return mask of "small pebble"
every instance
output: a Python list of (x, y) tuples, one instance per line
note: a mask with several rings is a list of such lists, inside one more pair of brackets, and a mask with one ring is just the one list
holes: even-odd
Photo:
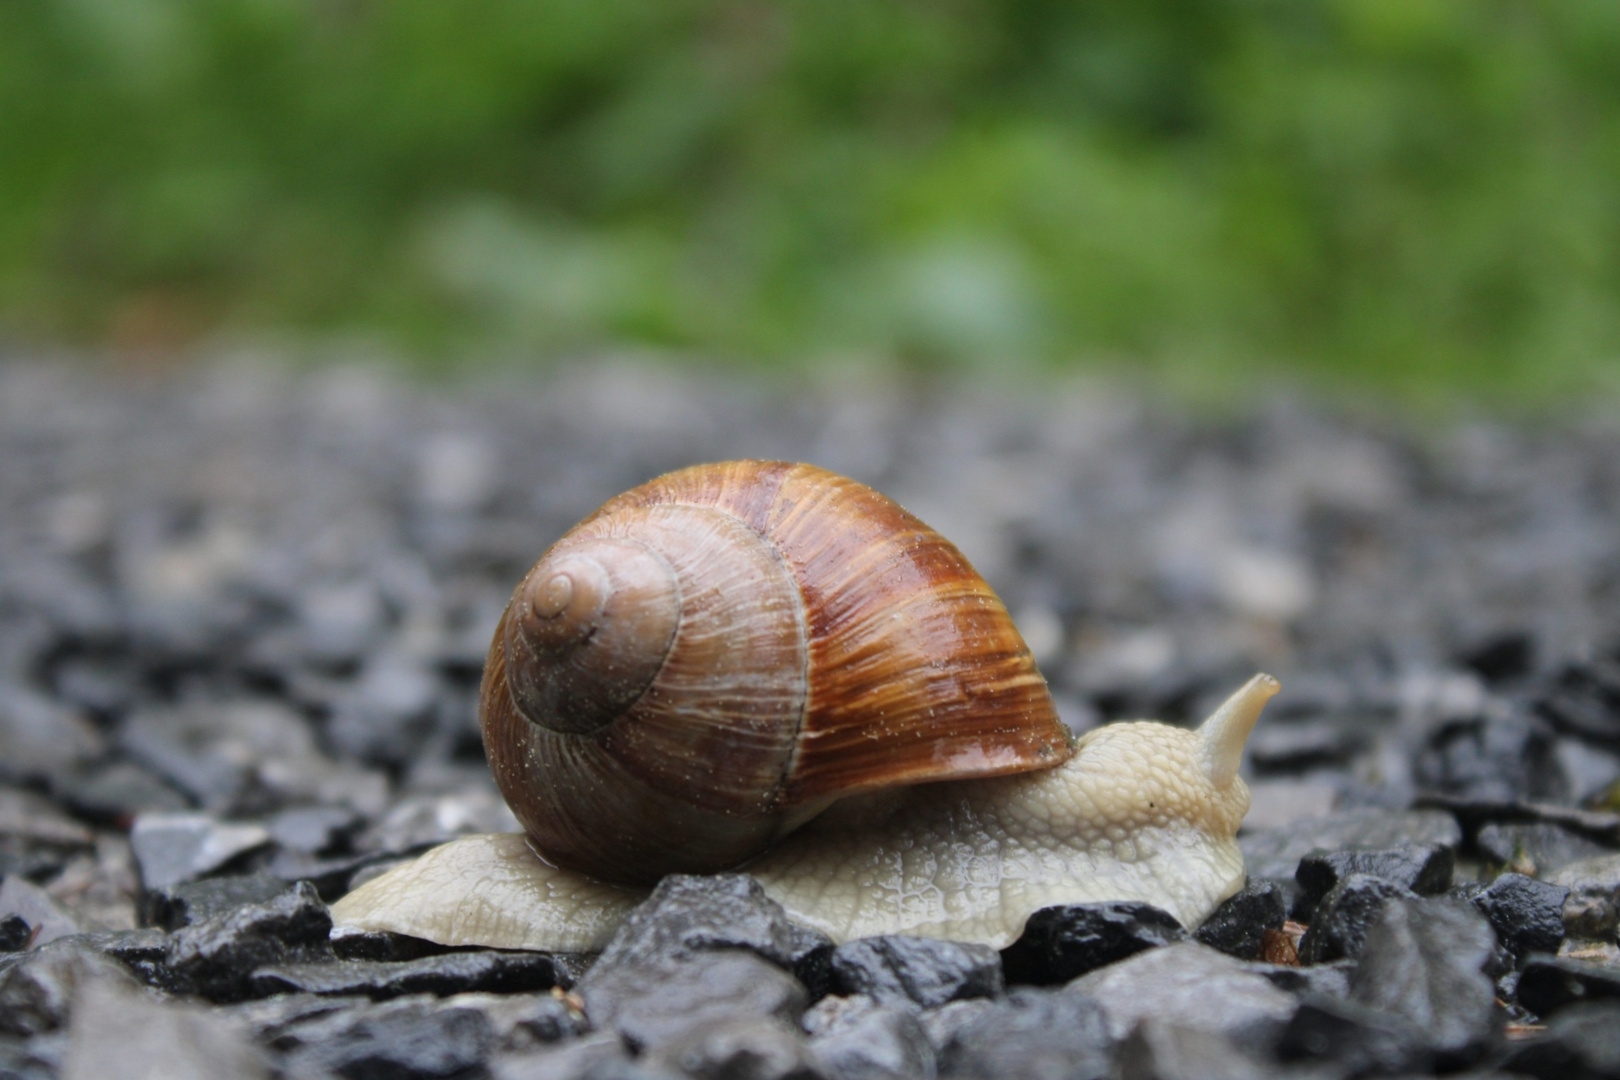
[(1182, 940), (1188, 935), (1179, 922), (1167, 912), (1147, 904), (1128, 901), (1070, 905), (1041, 909), (1030, 916), (1019, 939), (1002, 951), (1002, 958), (1008, 984), (1051, 985), (1067, 982), (1081, 975), (1144, 950)]
[(880, 1004), (913, 1004), (926, 1008), (962, 998), (999, 996), (1004, 987), (1001, 958), (991, 947), (919, 937), (899, 935), (861, 939), (838, 946), (831, 955), (834, 989), (841, 994), (865, 994)]

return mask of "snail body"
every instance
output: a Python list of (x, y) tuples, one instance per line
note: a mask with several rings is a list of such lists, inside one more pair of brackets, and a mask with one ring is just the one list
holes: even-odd
[(520, 583), (495, 633), (479, 702), (487, 752), (498, 784), (526, 833), (455, 840), (359, 888), (332, 908), (339, 926), (403, 933), (448, 944), (540, 949), (598, 948), (661, 875), (744, 868), (796, 919), (839, 940), (908, 932), (1006, 946), (1034, 910), (1055, 904), (1107, 900), (1150, 901), (1193, 927), (1244, 882), (1235, 834), (1250, 800), (1237, 770), (1249, 730), (1278, 684), (1256, 675), (1195, 732), (1150, 722), (1107, 725), (1074, 742), (1058, 719), (1040, 674), (1001, 603), (951, 544), (876, 491), (811, 466), (739, 461), (678, 471), (610, 501), (555, 544)]

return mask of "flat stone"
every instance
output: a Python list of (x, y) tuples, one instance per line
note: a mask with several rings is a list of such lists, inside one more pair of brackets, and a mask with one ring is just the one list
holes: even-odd
[(1342, 881), (1353, 875), (1365, 875), (1380, 879), (1420, 895), (1438, 895), (1451, 886), (1456, 854), (1451, 847), (1437, 844), (1409, 845), (1383, 849), (1352, 848), (1329, 852), (1321, 851), (1311, 852), (1301, 859), (1295, 875), (1300, 891), (1294, 911), (1307, 919), (1318, 901)]
[[(690, 952), (680, 959), (666, 957), (643, 967), (621, 959), (609, 968), (592, 967), (578, 987), (593, 1026), (616, 1029), (633, 1048), (660, 1046), (713, 1019), (737, 1016), (764, 1016), (797, 1026), (809, 1002), (803, 985), (779, 967), (746, 949)], [(671, 993), (670, 987), (680, 987), (680, 993)]]
[(156, 889), (195, 880), (224, 866), (232, 860), (268, 843), (271, 837), (267, 829), (257, 825), (223, 823), (206, 814), (145, 814), (138, 816), (131, 831), (130, 840), (145, 889)]
[(179, 883), (146, 890), (140, 899), (137, 914), (144, 925), (173, 930), (225, 914), (241, 906), (267, 902), (291, 890), (289, 883), (269, 874), (257, 873)]
[(946, 1008), (971, 1005), (975, 1008), (939, 1047), (939, 1074), (964, 1080), (1046, 1080), (1053, 1077), (1101, 1077), (1113, 1074), (1113, 1042), (1106, 1017), (1098, 1003), (1087, 995), (1070, 991), (1017, 987), (1000, 1000), (956, 1003)]
[(431, 999), (412, 997), (335, 1012), (288, 1029), (277, 1042), (285, 1052), (289, 1073), (320, 1075), (331, 1074), (347, 1078), (395, 1077), (434, 1080), (472, 1076), (493, 1056), (496, 1040), (490, 1021), (478, 1008), (447, 1006)]
[(1148, 1019), (1139, 1025), (1123, 1042), (1118, 1051), (1120, 1080), (1271, 1080), (1276, 1071), (1269, 1061), (1263, 1063), (1247, 1056), (1221, 1034)]
[(1516, 992), (1519, 1003), (1537, 1015), (1547, 1018), (1570, 1006), (1584, 1002), (1620, 1000), (1620, 969), (1609, 965), (1563, 957), (1532, 956), (1525, 963), (1517, 984)]
[(346, 807), (300, 807), (282, 811), (268, 820), (267, 827), (274, 842), (284, 849), (311, 855), (324, 855), (343, 845), (361, 825), (363, 819), (353, 809)]
[(697, 1080), (827, 1080), (827, 1075), (800, 1032), (780, 1021), (757, 1016), (714, 1018), (657, 1047), (645, 1057), (646, 1065)]
[(18, 916), (29, 926), (31, 938), (30, 944), (35, 947), (66, 936), (82, 933), (93, 928), (89, 924), (59, 903), (40, 887), (18, 876), (8, 875), (0, 885), (0, 916)]
[(12, 842), (70, 850), (82, 850), (94, 847), (95, 835), (91, 830), (63, 812), (50, 800), (31, 792), (8, 787), (0, 787), (0, 836)]
[(1596, 842), (1579, 833), (1552, 823), (1493, 823), (1482, 826), (1476, 837), (1476, 845), (1484, 858), (1513, 871), (1535, 877), (1544, 877), (1569, 864), (1614, 853), (1612, 849)]
[(1151, 905), (1138, 902), (1107, 902), (1070, 905), (1041, 909), (1029, 917), (1021, 937), (1001, 953), (1007, 981), (1013, 984), (1046, 985), (1060, 984), (1141, 951), (1185, 939), (1187, 933), (1173, 915)]
[(61, 1074), (62, 1080), (106, 1080), (111, 1077), (162, 1077), (166, 1080), (214, 1080), (225, 1077), (254, 1080), (271, 1076), (267, 1060), (246, 1034), (215, 1011), (179, 1003), (161, 1002), (146, 994), (115, 982), (94, 981), (80, 990), (70, 1028), (68, 1047)]
[(1151, 1017), (1182, 1026), (1220, 1033), (1242, 1046), (1271, 1040), (1292, 1015), (1296, 1006), (1292, 996), (1280, 990), (1246, 964), (1206, 946), (1188, 941), (1142, 952), (1077, 979), (1067, 988), (1089, 995), (1103, 1007), (1111, 1036), (1121, 1040), (1140, 1022)]
[(987, 946), (911, 936), (895, 935), (861, 939), (838, 946), (831, 955), (834, 989), (841, 994), (866, 994), (881, 1004), (911, 1003), (925, 1008), (961, 998), (997, 996), (1003, 989), (1001, 958), (997, 951)]
[(1447, 899), (1423, 900), (1392, 899), (1369, 931), (1351, 980), (1351, 1000), (1396, 1015), (1416, 1026), (1442, 1067), (1454, 1068), (1477, 1059), (1500, 1034), (1501, 1020), (1496, 1010), (1494, 982), (1483, 972), (1495, 949), (1495, 938), (1485, 918), (1467, 904)]
[(1570, 863), (1547, 875), (1545, 879), (1551, 884), (1568, 888), (1571, 892), (1562, 909), (1566, 930), (1569, 936), (1599, 940), (1613, 940), (1620, 927), (1620, 853), (1599, 856)]
[(178, 930), (174, 935), (167, 968), (177, 987), (219, 1002), (238, 1001), (253, 994), (252, 973), (266, 966), (317, 959), (329, 955), (330, 914), (310, 885), (303, 882), (269, 902), (242, 906), (230, 912)]
[(1510, 1075), (1533, 1077), (1537, 1080), (1607, 1080), (1620, 1075), (1620, 1003), (1606, 1001), (1570, 1005), (1552, 1018), (1543, 1032), (1509, 1047), (1501, 1063), (1502, 1070)]
[(1359, 955), (1371, 928), (1378, 920), (1385, 906), (1392, 900), (1417, 897), (1411, 891), (1381, 878), (1353, 874), (1332, 888), (1316, 907), (1309, 928), (1300, 942), (1300, 961), (1309, 965)]
[(931, 1077), (936, 1073), (936, 1052), (917, 1014), (909, 1008), (873, 1005), (844, 1022), (826, 1025), (824, 1030), (811, 1032), (810, 1049), (823, 1071), (839, 1080), (900, 1080), (904, 1078)]
[(336, 960), (266, 966), (252, 973), (250, 984), (254, 996), (299, 992), (320, 995), (364, 995), (376, 1001), (420, 992), (441, 996), (470, 992), (512, 993), (573, 986), (572, 966), (559, 963), (548, 953), (482, 951), (454, 952), (397, 962), (358, 960)]
[(1303, 819), (1278, 828), (1243, 833), (1238, 837), (1251, 878), (1293, 878), (1301, 858), (1315, 850), (1337, 850), (1354, 847), (1383, 850), (1408, 844), (1437, 844), (1455, 849), (1462, 843), (1462, 831), (1452, 814), (1435, 810), (1393, 811), (1375, 808), (1357, 808), (1314, 819)]
[(1280, 930), (1287, 917), (1290, 904), (1290, 897), (1277, 883), (1267, 880), (1250, 880), (1241, 891), (1224, 901), (1194, 932), (1195, 940), (1239, 959), (1253, 960), (1259, 957), (1265, 930)]
[(1565, 939), (1564, 906), (1570, 895), (1570, 889), (1509, 872), (1500, 875), (1471, 901), (1488, 919), (1499, 940), (1517, 958), (1532, 952), (1555, 953)]

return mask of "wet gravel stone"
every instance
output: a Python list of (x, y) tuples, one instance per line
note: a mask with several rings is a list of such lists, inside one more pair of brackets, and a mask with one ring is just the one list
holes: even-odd
[(592, 972), (605, 974), (620, 966), (636, 966), (715, 949), (747, 949), (780, 966), (791, 968), (807, 951), (822, 943), (820, 938), (809, 938), (789, 921), (780, 906), (768, 898), (757, 881), (747, 875), (723, 874), (710, 876), (670, 875), (661, 881), (647, 901), (637, 907), (602, 952)]
[(861, 939), (838, 946), (831, 955), (834, 989), (840, 994), (865, 994), (881, 1004), (911, 1003), (922, 1007), (937, 1006), (956, 999), (997, 996), (1004, 988), (1001, 956), (991, 947), (911, 936), (896, 935)]
[(1355, 875), (1373, 877), (1419, 895), (1436, 895), (1451, 887), (1455, 861), (1453, 848), (1431, 843), (1427, 845), (1408, 845), (1386, 850), (1353, 849), (1330, 852), (1312, 852), (1301, 860), (1295, 875), (1300, 891), (1294, 910), (1295, 915), (1307, 921), (1322, 898), (1342, 882)]
[(256, 996), (298, 992), (325, 995), (362, 994), (376, 1000), (418, 993), (430, 993), (441, 996), (464, 992), (510, 993), (573, 986), (573, 971), (569, 965), (557, 962), (551, 954), (483, 951), (451, 953), (398, 962), (347, 960), (275, 965), (260, 968), (251, 975), (250, 990)]
[(57, 1030), (67, 1024), (78, 989), (97, 981), (134, 984), (134, 980), (120, 965), (104, 956), (87, 944), (71, 937), (34, 950), (12, 961), (0, 971), (0, 1035), (29, 1036)]
[(310, 885), (303, 883), (267, 903), (245, 905), (230, 912), (175, 931), (166, 967), (174, 987), (219, 1002), (242, 1000), (256, 993), (253, 976), (258, 969), (277, 964), (295, 963), (330, 956), (331, 916)]
[(1524, 964), (1516, 988), (1517, 1001), (1537, 1016), (1549, 1017), (1571, 1005), (1589, 1001), (1611, 1001), (1620, 998), (1620, 969), (1606, 964), (1564, 957), (1532, 956)]
[(1279, 1038), (1275, 1049), (1279, 1059), (1287, 1063), (1314, 1062), (1329, 1065), (1353, 1075), (1382, 1075), (1421, 1074), (1429, 1071), (1435, 1058), (1418, 1027), (1401, 1016), (1339, 997), (1311, 996), (1304, 999)]
[(1120, 1045), (1118, 1055), (1120, 1080), (1264, 1080), (1276, 1074), (1274, 1066), (1246, 1055), (1221, 1035), (1208, 1031), (1150, 1020), (1139, 1025)]
[(0, 917), (0, 952), (15, 952), (23, 950), (32, 943), (34, 935), (33, 927), (19, 914), (11, 913)]
[(1476, 1061), (1499, 1037), (1502, 1020), (1495, 1007), (1495, 986), (1484, 970), (1497, 944), (1487, 920), (1468, 905), (1448, 899), (1412, 900), (1395, 899), (1388, 903), (1367, 936), (1351, 980), (1351, 1001), (1399, 1016), (1416, 1026), (1441, 1067), (1454, 1067)]
[(1500, 1064), (1503, 1072), (1545, 1080), (1605, 1080), (1620, 1075), (1620, 1003), (1597, 1002), (1570, 1006), (1551, 1019), (1545, 1031), (1512, 1047), (1503, 1056)]
[(1453, 721), (1435, 731), (1415, 760), (1415, 775), (1421, 789), (1447, 795), (1483, 800), (1524, 798), (1558, 800), (1568, 796), (1569, 782), (1556, 755), (1556, 737), (1551, 727), (1532, 715), (1505, 711), (1499, 714)]
[(1110, 1035), (1108, 1019), (1096, 1000), (1081, 992), (1018, 987), (1002, 999), (975, 1008), (972, 1016), (952, 1033), (941, 1048), (938, 1060), (939, 1076), (967, 1080), (1045, 1080), (1052, 1077), (1101, 1078), (1113, 1075), (1116, 1038)]
[(1186, 931), (1173, 916), (1151, 905), (1129, 901), (1062, 906), (1042, 909), (1030, 916), (1020, 938), (1002, 952), (1002, 961), (1009, 984), (1052, 985), (1067, 982), (1083, 974), (1146, 949), (1185, 939)]
[(225, 914), (245, 905), (268, 902), (289, 891), (291, 886), (279, 877), (264, 873), (255, 873), (144, 889), (136, 912), (143, 925), (173, 930)]
[(1565, 939), (1564, 906), (1570, 895), (1570, 889), (1513, 873), (1503, 873), (1470, 901), (1487, 917), (1499, 941), (1519, 959), (1532, 952), (1555, 953)]
[(1284, 888), (1274, 881), (1251, 880), (1236, 894), (1224, 901), (1195, 931), (1194, 937), (1197, 941), (1240, 959), (1251, 960), (1259, 957), (1266, 930), (1279, 931), (1286, 920), (1291, 900)]
[(1531, 876), (1545, 876), (1573, 863), (1608, 854), (1611, 849), (1572, 830), (1550, 823), (1493, 823), (1480, 827), (1475, 840), (1475, 846), (1483, 858), (1496, 865)]
[(1390, 901), (1405, 898), (1415, 898), (1416, 894), (1401, 886), (1383, 879), (1366, 875), (1352, 875), (1331, 889), (1316, 907), (1309, 927), (1299, 944), (1299, 958), (1303, 963), (1314, 964), (1359, 955), (1370, 931)]
[(240, 856), (270, 842), (270, 832), (261, 826), (222, 823), (202, 814), (155, 814), (138, 816), (130, 833), (131, 844), (140, 872), (143, 885), (148, 889), (158, 889), (194, 880), (220, 868)]
[(477, 1008), (443, 1005), (433, 999), (403, 998), (369, 1007), (343, 1010), (311, 1020), (283, 1032), (275, 1042), (284, 1054), (288, 1073), (315, 1075), (329, 1074), (352, 1080), (391, 1077), (430, 1080), (476, 1076), (495, 1049), (496, 1037), (489, 1019)]

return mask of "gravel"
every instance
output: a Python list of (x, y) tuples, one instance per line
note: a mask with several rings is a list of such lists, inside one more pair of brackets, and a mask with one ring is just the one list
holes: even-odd
[[(142, 379), (0, 359), (0, 1076), (1012, 1078), (1419, 1074), (1463, 1068), (1543, 1077), (1612, 1075), (1620, 1051), (1620, 426), (1593, 413), (1555, 427), (1475, 419), (1420, 427), (1282, 396), (1206, 418), (1116, 387), (1076, 381), (1034, 396), (973, 386), (776, 387), (609, 362), (527, 378), (419, 386), (363, 366), (296, 372), (242, 362)], [(740, 456), (806, 459), (874, 484), (956, 541), (1009, 603), (1072, 727), (1136, 715), (1192, 723), (1256, 669), (1283, 681), (1244, 764), (1255, 802), (1243, 837), (1252, 883), (1198, 929), (1140, 905), (1080, 905), (1041, 912), (1007, 951), (891, 937), (834, 945), (786, 919), (745, 874), (669, 878), (599, 957), (446, 948), (387, 935), (329, 935), (328, 902), (399, 861), (455, 836), (516, 828), (482, 764), (474, 702), (489, 634), (514, 582), (552, 539), (605, 499), (670, 467)]]

